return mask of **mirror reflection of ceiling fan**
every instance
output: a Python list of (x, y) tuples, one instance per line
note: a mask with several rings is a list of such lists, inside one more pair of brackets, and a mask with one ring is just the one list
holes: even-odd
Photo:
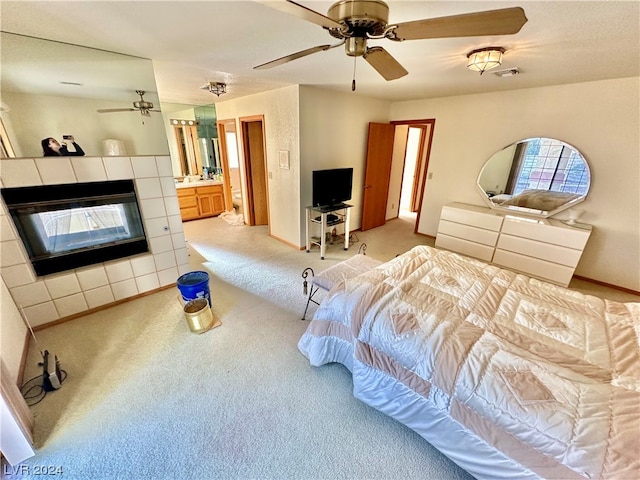
[(160, 112), (160, 110), (154, 109), (154, 104), (150, 102), (144, 100), (143, 96), (146, 92), (142, 90), (136, 90), (136, 92), (140, 97), (140, 101), (133, 101), (133, 108), (122, 108), (100, 109), (97, 110), (98, 113), (124, 112), (133, 111), (139, 111), (142, 116), (150, 117), (150, 112)]
[[(332, 5), (325, 16), (293, 1), (279, 2), (257, 0), (263, 4), (320, 26), (329, 32), (332, 37), (339, 39), (340, 43), (315, 46), (254, 67), (254, 69), (265, 69), (275, 67), (308, 55), (345, 45), (346, 55), (353, 57), (362, 57), (387, 81), (397, 79), (407, 75), (407, 70), (381, 46), (367, 47), (367, 40), (389, 39), (395, 41), (475, 36), (506, 35), (517, 33), (527, 21), (524, 10), (519, 7), (509, 8), (418, 20), (395, 24), (388, 24), (389, 6), (381, 0), (342, 0)], [(355, 79), (352, 86), (355, 91)]]

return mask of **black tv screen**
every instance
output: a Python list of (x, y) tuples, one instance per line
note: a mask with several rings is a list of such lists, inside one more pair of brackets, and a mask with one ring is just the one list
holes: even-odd
[(330, 206), (342, 203), (351, 199), (352, 193), (353, 168), (338, 168), (340, 169), (317, 170), (312, 172), (312, 202), (313, 206)]

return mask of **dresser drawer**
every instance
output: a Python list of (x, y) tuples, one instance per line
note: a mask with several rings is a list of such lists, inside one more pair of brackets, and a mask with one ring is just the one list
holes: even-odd
[(196, 189), (196, 193), (200, 195), (214, 194), (218, 194), (222, 193), (222, 185), (212, 185), (210, 186), (197, 187)]
[(196, 192), (196, 188), (194, 187), (188, 187), (186, 188), (176, 188), (177, 195), (178, 197), (191, 196), (195, 196)]
[(453, 222), (447, 220), (441, 219), (438, 228), (438, 235), (442, 233), (449, 236), (455, 237), (490, 246), (495, 246), (498, 238), (498, 232)]
[(494, 250), (493, 246), (488, 246), (439, 233), (437, 234), (435, 245), (436, 247), (457, 252), (472, 257), (488, 262), (490, 262), (492, 258)]
[(590, 235), (590, 231), (569, 227), (546, 224), (535, 221), (522, 220), (506, 218), (502, 226), (502, 233), (562, 246), (579, 250), (583, 250)]
[(193, 207), (197, 207), (197, 199), (195, 195), (191, 195), (193, 196), (178, 196), (178, 202), (181, 209), (186, 208)]
[(496, 248), (492, 263), (524, 273), (526, 275), (535, 277), (555, 283), (566, 287), (569, 283), (573, 275), (574, 269), (566, 266), (548, 262), (543, 260), (499, 249)]
[(200, 213), (198, 208), (196, 205), (195, 207), (191, 207), (183, 208), (180, 209), (180, 213), (183, 220), (188, 220), (195, 219), (200, 217)]
[(508, 251), (568, 266), (574, 268), (576, 267), (583, 251), (576, 250), (561, 246), (509, 235), (501, 234), (498, 240), (497, 248)]
[(488, 230), (499, 231), (503, 221), (503, 216), (493, 214), (490, 210), (482, 207), (466, 206), (462, 204), (443, 205), (441, 213), (441, 219), (453, 222), (485, 229)]

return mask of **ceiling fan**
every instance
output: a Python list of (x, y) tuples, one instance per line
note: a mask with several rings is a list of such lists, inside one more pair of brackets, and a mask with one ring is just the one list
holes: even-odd
[(154, 104), (150, 102), (144, 101), (143, 95), (147, 92), (140, 90), (135, 91), (140, 97), (140, 101), (133, 101), (133, 108), (122, 108), (100, 109), (97, 110), (98, 113), (124, 112), (127, 111), (139, 111), (142, 116), (150, 117), (150, 112), (160, 112), (160, 110), (154, 109)]
[[(388, 24), (389, 6), (381, 0), (342, 0), (332, 5), (325, 16), (293, 1), (279, 2), (258, 0), (260, 3), (318, 25), (328, 31), (331, 36), (341, 40), (340, 43), (315, 46), (254, 67), (254, 69), (266, 69), (278, 66), (305, 56), (344, 45), (347, 56), (362, 57), (387, 81), (397, 79), (407, 75), (408, 71), (381, 46), (367, 47), (367, 40), (387, 39), (395, 41), (441, 38), (516, 34), (527, 21), (524, 10), (519, 7), (509, 8), (418, 20), (395, 24)], [(355, 91), (355, 79), (352, 86)]]

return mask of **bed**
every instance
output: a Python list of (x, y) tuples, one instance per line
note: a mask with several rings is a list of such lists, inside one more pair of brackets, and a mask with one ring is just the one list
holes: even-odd
[(576, 292), (450, 252), (421, 245), (362, 274), (336, 283), (323, 299), (297, 346), (314, 367), (337, 361), (352, 371), (354, 396), (411, 428), (476, 478), (640, 479), (640, 303), (619, 303)]

